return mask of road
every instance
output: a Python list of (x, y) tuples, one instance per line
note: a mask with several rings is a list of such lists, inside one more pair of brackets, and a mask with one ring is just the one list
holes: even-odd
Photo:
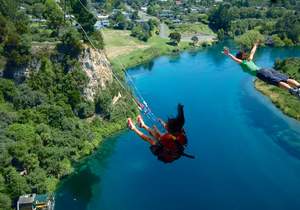
[(160, 23), (160, 34), (159, 34), (161, 38), (163, 38), (168, 39), (169, 37), (170, 31), (168, 26), (164, 23)]

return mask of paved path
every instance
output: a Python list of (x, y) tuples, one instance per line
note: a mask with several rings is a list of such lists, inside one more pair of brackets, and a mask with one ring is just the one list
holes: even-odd
[(160, 26), (160, 34), (159, 34), (161, 38), (163, 38), (168, 39), (169, 37), (170, 32), (169, 28), (165, 23), (161, 23)]

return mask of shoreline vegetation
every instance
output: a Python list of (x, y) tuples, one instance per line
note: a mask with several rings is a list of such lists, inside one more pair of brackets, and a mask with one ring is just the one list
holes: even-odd
[[(257, 79), (256, 79), (254, 83), (257, 90), (269, 98), (274, 105), (281, 110), (284, 114), (297, 120), (300, 121), (300, 103), (298, 99), (293, 96), (291, 96), (288, 92), (283, 90), (278, 87), (272, 86), (265, 83)], [(281, 61), (279, 60), (278, 59), (275, 63), (275, 69), (289, 75), (290, 76), (298, 80), (300, 79), (300, 58), (289, 58)]]

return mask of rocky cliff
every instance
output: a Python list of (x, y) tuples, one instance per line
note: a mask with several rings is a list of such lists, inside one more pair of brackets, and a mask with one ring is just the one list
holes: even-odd
[(97, 95), (98, 91), (105, 89), (109, 83), (111, 83), (113, 80), (112, 70), (109, 64), (109, 62), (104, 52), (99, 51), (89, 47), (85, 47), (79, 58), (79, 61), (82, 67), (82, 70), (85, 72), (89, 79), (89, 82), (84, 92), (84, 95), (88, 101), (94, 101), (95, 96)]
[[(96, 50), (88, 46), (84, 46), (84, 48), (78, 59), (83, 71), (85, 72), (89, 80), (88, 84), (83, 93), (85, 98), (89, 101), (94, 101), (96, 95), (102, 90), (106, 88), (108, 84), (110, 84), (113, 80), (112, 70), (109, 62), (106, 56), (103, 51)], [(30, 72), (37, 72), (41, 67), (41, 60), (34, 57), (28, 65), (19, 68), (13, 71), (12, 75), (10, 77), (14, 79), (16, 82), (20, 83), (24, 81), (30, 74)], [(57, 57), (57, 62), (61, 62), (62, 57)]]

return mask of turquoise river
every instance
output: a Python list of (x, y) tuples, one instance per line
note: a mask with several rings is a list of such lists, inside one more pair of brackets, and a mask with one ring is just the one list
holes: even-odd
[[(166, 118), (175, 114), (177, 102), (181, 102), (185, 106), (186, 118), (186, 123), (185, 127), (189, 141), (187, 152), (196, 156), (194, 160), (182, 158), (171, 164), (165, 164), (157, 160), (150, 151), (148, 145), (131, 132), (126, 131), (107, 140), (95, 153), (78, 164), (74, 173), (65, 180), (56, 194), (56, 210), (219, 210), (300, 210), (300, 123), (284, 115), (264, 96), (254, 88), (253, 77), (241, 71), (240, 67), (220, 53), (223, 47), (222, 43), (197, 52), (185, 52), (177, 56), (162, 56), (145, 65), (128, 70), (130, 75), (156, 115)], [(257, 51), (256, 60), (259, 65), (269, 67), (273, 65), (275, 59), (296, 56), (300, 56), (300, 49), (292, 48), (264, 48)]]

